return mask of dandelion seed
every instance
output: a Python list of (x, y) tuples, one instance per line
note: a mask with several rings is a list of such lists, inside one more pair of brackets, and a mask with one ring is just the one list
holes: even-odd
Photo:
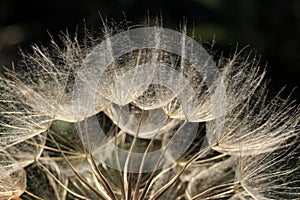
[(236, 158), (230, 158), (223, 161), (219, 162), (208, 168), (200, 171), (193, 177), (189, 181), (188, 186), (186, 192), (188, 199), (206, 199), (204, 198), (211, 199), (220, 199), (232, 196), (233, 190), (233, 185), (232, 178), (234, 175), (234, 166), (236, 163)]
[[(15, 164), (12, 158), (8, 157), (4, 159), (3, 156), (1, 161), (0, 164), (0, 170), (1, 168), (0, 175), (0, 199), (16, 199), (22, 195), (22, 194), (26, 189), (26, 173), (24, 169), (15, 162)], [(8, 160), (10, 164), (10, 165), (5, 164)]]
[(241, 150), (245, 153), (254, 154), (271, 151), (283, 147), (286, 140), (294, 137), (298, 135), (300, 117), (299, 112), (299, 107), (288, 99), (284, 100), (277, 96), (270, 100), (263, 78), (265, 72), (260, 73), (256, 61), (250, 61), (238, 62), (235, 58), (227, 63), (222, 74), (226, 89), (226, 96), (228, 97), (227, 112), (224, 123), (220, 129), (218, 124), (209, 122), (207, 124), (207, 134), (210, 145), (217, 140), (217, 145), (213, 148), (218, 151), (225, 152), (232, 155), (239, 155)]
[(299, 149), (300, 147), (299, 142), (289, 144), (289, 147), (282, 149), (276, 150), (272, 152), (251, 156), (244, 155), (243, 152), (236, 172), (236, 180), (239, 181), (239, 185), (237, 186), (235, 198), (238, 199), (245, 199), (243, 198), (252, 199), (299, 199), (299, 194), (300, 190), (299, 185), (299, 176), (300, 172), (299, 157)]

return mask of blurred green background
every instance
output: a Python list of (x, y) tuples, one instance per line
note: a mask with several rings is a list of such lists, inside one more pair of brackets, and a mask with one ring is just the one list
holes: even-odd
[[(231, 55), (237, 48), (242, 49), (245, 45), (250, 45), (246, 51), (254, 50), (261, 58), (261, 65), (267, 65), (268, 77), (272, 79), (271, 84), (271, 90), (277, 91), (287, 84), (286, 95), (294, 88), (300, 86), (299, 76), (300, 72), (300, 0), (270, 0), (266, 1), (258, 0), (167, 0), (153, 0), (149, 1), (137, 0), (31, 0), (24, 1), (11, 0), (0, 0), (0, 65), (9, 66), (12, 61), (17, 63), (19, 56), (18, 51), (19, 47), (27, 51), (32, 43), (49, 43), (48, 30), (52, 35), (56, 35), (61, 31), (68, 29), (68, 33), (74, 33), (77, 27), (81, 28), (84, 18), (89, 27), (97, 28), (102, 24), (98, 12), (109, 19), (113, 19), (117, 22), (124, 20), (124, 12), (127, 20), (133, 23), (142, 23), (147, 15), (154, 17), (162, 15), (165, 26), (177, 29), (184, 18), (190, 27), (195, 29), (196, 39), (212, 42), (215, 37), (216, 43), (214, 49), (217, 54)], [(300, 102), (300, 88), (294, 92), (293, 97)]]

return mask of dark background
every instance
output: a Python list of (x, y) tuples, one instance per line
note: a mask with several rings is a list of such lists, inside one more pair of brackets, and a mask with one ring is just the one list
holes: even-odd
[[(216, 43), (214, 50), (219, 54), (231, 55), (238, 46), (239, 50), (250, 44), (246, 51), (254, 50), (261, 58), (261, 66), (267, 65), (267, 77), (271, 79), (270, 88), (275, 91), (286, 85), (285, 96), (294, 88), (300, 86), (299, 76), (300, 68), (300, 0), (270, 0), (266, 1), (258, 0), (187, 0), (183, 1), (175, 0), (153, 0), (149, 1), (133, 0), (35, 0), (19, 1), (15, 0), (0, 0), (0, 65), (9, 66), (13, 60), (17, 64), (19, 47), (26, 50), (34, 43), (49, 43), (48, 30), (53, 36), (67, 29), (69, 33), (74, 33), (77, 27), (82, 26), (84, 18), (89, 27), (101, 27), (101, 22), (98, 11), (103, 16), (118, 22), (124, 20), (124, 12), (127, 20), (133, 23), (142, 23), (148, 15), (153, 18), (162, 15), (165, 26), (176, 29), (183, 20), (187, 20), (189, 27), (194, 28), (197, 39), (211, 42), (215, 36)], [(300, 103), (300, 90), (298, 87), (292, 95)]]

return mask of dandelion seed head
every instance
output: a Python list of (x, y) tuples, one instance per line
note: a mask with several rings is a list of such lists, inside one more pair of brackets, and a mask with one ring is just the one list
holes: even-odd
[(139, 26), (121, 30), (104, 23), (103, 38), (95, 40), (87, 34), (82, 43), (76, 36), (72, 37), (68, 34), (62, 34), (60, 43), (51, 39), (51, 45), (47, 47), (33, 46), (31, 55), (22, 51), (22, 60), (17, 68), (6, 71), (0, 78), (0, 114), (0, 167), (6, 170), (0, 172), (0, 198), (45, 199), (98, 199), (108, 200), (185, 199), (296, 199), (300, 197), (299, 184), (299, 107), (292, 101), (282, 99), (279, 94), (272, 98), (268, 91), (264, 77), (267, 71), (261, 69), (255, 57), (250, 55), (242, 59), (241, 52), (237, 53), (230, 59), (221, 58), (217, 65), (212, 56), (197, 42), (186, 34), (186, 26), (179, 31), (164, 28), (158, 22), (152, 26)]

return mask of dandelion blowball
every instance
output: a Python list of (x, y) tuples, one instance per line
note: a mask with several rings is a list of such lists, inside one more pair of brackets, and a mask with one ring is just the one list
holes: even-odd
[(220, 58), (217, 63), (200, 44), (186, 34), (186, 26), (179, 31), (163, 28), (158, 22), (149, 27), (150, 21), (147, 25), (119, 30), (115, 26), (103, 25), (103, 38), (94, 38), (87, 34), (82, 39), (64, 33), (59, 41), (51, 40), (51, 45), (44, 47), (34, 45), (32, 54), (23, 53), (20, 63), (0, 76), (0, 165), (2, 170), (0, 174), (0, 199), (62, 199), (140, 200), (175, 199), (179, 200), (214, 199), (240, 200), (245, 199), (300, 199), (299, 180), (300, 169), (299, 162), (299, 150), (300, 110), (298, 105), (288, 99), (281, 99), (280, 94), (273, 96), (268, 92), (267, 83), (264, 79), (265, 71), (260, 69), (259, 64), (253, 55), (242, 56), (242, 52), (236, 53), (230, 58)]

